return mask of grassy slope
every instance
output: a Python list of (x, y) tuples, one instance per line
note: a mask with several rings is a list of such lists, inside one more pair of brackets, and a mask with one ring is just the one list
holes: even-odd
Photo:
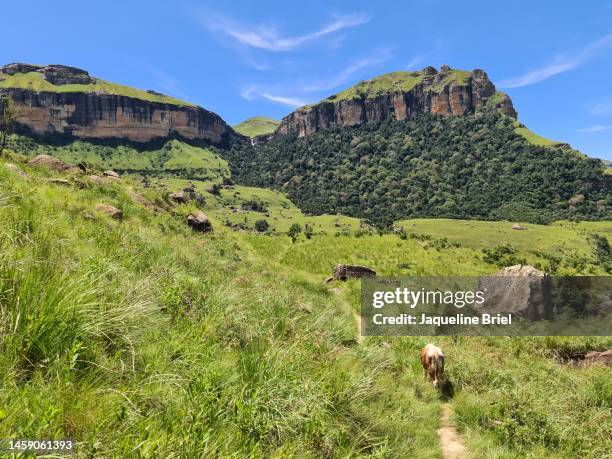
[[(204, 210), (212, 216), (215, 232), (207, 235), (191, 234), (182, 221), (192, 204), (153, 214), (132, 200), (135, 190), (164, 208), (167, 191), (186, 182), (176, 179), (163, 179), (164, 188), (141, 189), (126, 179), (114, 184), (66, 187), (47, 183), (44, 178), (55, 174), (18, 164), (33, 177), (28, 181), (0, 166), (0, 213), (2, 218), (0, 280), (3, 329), (12, 331), (0, 338), (0, 437), (74, 437), (82, 441), (82, 454), (118, 457), (138, 452), (141, 456), (195, 455), (253, 457), (439, 457), (436, 434), (438, 401), (430, 385), (422, 380), (416, 355), (428, 338), (367, 338), (357, 345), (353, 315), (358, 310), (358, 283), (332, 284), (339, 294), (331, 293), (322, 281), (337, 262), (357, 262), (375, 267), (380, 274), (484, 274), (498, 269), (482, 260), (481, 247), (508, 239), (530, 262), (535, 260), (529, 236), (538, 248), (564, 247), (566, 251), (588, 254), (587, 232), (594, 231), (612, 236), (610, 222), (529, 226), (526, 232), (508, 230), (510, 223), (421, 220), (401, 222), (408, 232), (431, 235), (431, 239), (358, 233), (358, 221), (341, 217), (305, 217), (280, 193), (244, 187), (222, 190), (220, 198), (205, 192), (206, 183), (197, 183), (207, 200)], [(609, 372), (602, 368), (573, 368), (561, 365), (553, 358), (557, 353), (611, 347), (611, 339), (577, 338), (460, 338), (436, 338), (447, 354), (448, 373), (456, 392), (452, 403), (469, 448), (476, 457), (603, 457), (612, 453), (610, 442), (612, 390)], [(286, 235), (271, 236), (225, 230), (221, 222), (236, 215), (229, 207), (254, 198), (266, 201), (277, 231), (284, 231), (292, 221), (310, 222), (319, 229), (310, 241), (302, 236), (294, 245)], [(93, 209), (98, 201), (116, 205), (127, 215), (123, 223), (110, 220)], [(435, 244), (441, 236), (461, 246)], [(249, 224), (261, 213), (246, 213)]]
[(280, 121), (265, 117), (254, 117), (246, 120), (233, 127), (235, 131), (249, 137), (255, 137), (261, 135), (272, 134), (276, 129), (280, 123)]
[[(133, 201), (134, 186), (125, 180), (100, 186), (76, 177), (74, 186), (49, 184), (45, 178), (57, 174), (19, 164), (31, 177), (27, 181), (0, 165), (1, 228), (0, 302), (3, 306), (0, 363), (0, 437), (74, 437), (80, 441), (80, 455), (125, 457), (136, 452), (143, 457), (198, 456), (244, 457), (405, 456), (437, 457), (435, 434), (437, 410), (434, 393), (419, 379), (417, 392), (394, 393), (396, 370), (380, 368), (381, 355), (362, 355), (356, 345), (352, 310), (318, 281), (260, 258), (239, 234), (227, 230), (214, 217), (215, 233), (204, 235), (193, 234), (183, 222), (190, 206), (175, 207), (175, 216), (163, 210), (154, 214)], [(120, 207), (126, 215), (124, 222), (113, 221), (96, 211), (95, 204), (102, 202)], [(137, 190), (162, 206), (165, 198), (154, 189)], [(398, 377), (407, 384), (415, 375), (404, 371)], [(393, 417), (388, 404), (403, 416)], [(409, 415), (419, 422), (404, 422)]]
[(533, 132), (525, 127), (517, 127), (515, 130), (516, 133), (524, 137), (526, 140), (535, 145), (542, 146), (555, 146), (560, 144), (561, 142), (554, 141), (541, 136)]
[(137, 173), (166, 173), (170, 171), (182, 171), (189, 175), (204, 179), (216, 180), (230, 175), (229, 166), (218, 154), (208, 148), (193, 146), (178, 140), (171, 140), (161, 147), (143, 151), (125, 145), (113, 146), (105, 146), (77, 140), (69, 144), (60, 146), (39, 145), (22, 138), (16, 140), (22, 143), (19, 149), (30, 156), (38, 154), (50, 154), (70, 163), (85, 162), (97, 167), (124, 171), (128, 170)]
[(30, 89), (36, 91), (59, 92), (75, 92), (92, 93), (101, 92), (105, 94), (112, 94), (135, 98), (155, 102), (185, 106), (194, 106), (193, 104), (165, 95), (153, 94), (146, 91), (98, 79), (94, 83), (86, 85), (80, 84), (55, 85), (45, 80), (42, 73), (36, 72), (30, 72), (28, 73), (19, 73), (12, 75), (2, 75), (3, 80), (0, 83), (0, 89), (7, 88), (11, 88)]

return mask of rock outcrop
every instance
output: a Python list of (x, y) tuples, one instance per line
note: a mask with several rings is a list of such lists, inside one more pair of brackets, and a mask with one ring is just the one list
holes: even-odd
[(333, 272), (333, 278), (331, 279), (345, 281), (351, 278), (358, 278), (376, 276), (376, 272), (370, 268), (364, 266), (350, 265), (346, 265), (342, 264), (340, 265), (336, 265)]
[[(124, 139), (135, 142), (144, 142), (176, 136), (189, 140), (202, 140), (217, 144), (222, 143), (226, 137), (239, 136), (217, 115), (200, 107), (180, 102), (157, 93), (134, 90), (124, 92), (106, 89), (120, 86), (101, 85), (84, 70), (59, 65), (39, 66), (27, 64), (10, 64), (0, 68), (0, 95), (9, 97), (16, 104), (18, 124), (34, 134), (42, 136), (59, 136), (82, 139)], [(42, 83), (43, 90), (36, 90), (10, 78), (19, 73), (25, 74)], [(143, 98), (135, 97), (134, 94), (144, 94)], [(65, 85), (80, 85), (68, 89)], [(157, 100), (149, 100), (148, 94)]]
[(492, 314), (503, 313), (511, 313), (528, 320), (552, 319), (551, 292), (550, 277), (546, 274), (529, 265), (516, 265), (504, 268), (493, 276), (481, 278), (478, 283), (478, 290), (485, 292), (485, 302), (476, 308), (480, 311)]
[(455, 70), (443, 65), (439, 72), (431, 66), (417, 72), (397, 72), (381, 76), (359, 84), (339, 94), (313, 105), (300, 108), (283, 119), (274, 136), (276, 137), (293, 132), (302, 137), (332, 126), (352, 126), (369, 122), (378, 122), (392, 118), (401, 120), (416, 114), (428, 113), (447, 116), (462, 116), (471, 114), (486, 108), (498, 111), (515, 118), (517, 115), (508, 96), (497, 91), (485, 72), (479, 68), (469, 72)]
[(29, 165), (38, 166), (43, 166), (56, 171), (61, 172), (66, 172), (68, 171), (73, 172), (77, 172), (79, 171), (78, 167), (64, 162), (59, 159), (49, 155), (39, 155), (32, 159), (28, 163)]
[(608, 350), (601, 352), (593, 351), (586, 354), (583, 361), (586, 364), (600, 364), (606, 366), (612, 366), (612, 350)]
[(202, 211), (197, 211), (187, 216), (187, 223), (193, 230), (201, 232), (209, 232), (213, 230), (212, 224), (208, 218)]
[(106, 204), (101, 203), (96, 205), (96, 210), (112, 218), (117, 220), (121, 220), (123, 217), (123, 212), (119, 209), (113, 206)]

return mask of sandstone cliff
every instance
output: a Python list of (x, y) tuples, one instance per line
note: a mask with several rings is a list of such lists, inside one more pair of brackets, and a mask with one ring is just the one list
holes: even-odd
[(7, 96), (13, 100), (17, 109), (18, 123), (33, 133), (41, 136), (58, 135), (82, 139), (124, 139), (135, 142), (143, 142), (175, 136), (190, 140), (202, 140), (217, 144), (222, 142), (226, 137), (237, 135), (218, 115), (204, 109), (152, 91), (142, 91), (93, 78), (84, 70), (59, 65), (39, 66), (24, 64), (10, 64), (0, 68), (0, 95)]
[(275, 133), (277, 137), (294, 131), (301, 137), (335, 125), (350, 126), (370, 122), (378, 122), (391, 118), (400, 120), (415, 114), (429, 113), (447, 116), (463, 116), (485, 109), (497, 110), (513, 118), (517, 116), (510, 99), (507, 95), (496, 91), (495, 87), (483, 70), (476, 69), (471, 72), (452, 69), (444, 65), (439, 71), (430, 66), (418, 72), (396, 72), (365, 81), (349, 89), (316, 104), (300, 108), (283, 119)]

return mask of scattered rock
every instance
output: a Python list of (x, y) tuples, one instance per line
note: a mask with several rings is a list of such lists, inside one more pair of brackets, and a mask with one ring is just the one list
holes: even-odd
[(486, 292), (485, 302), (481, 305), (474, 305), (481, 312), (494, 313), (511, 313), (529, 320), (552, 319), (551, 293), (550, 276), (530, 265), (516, 265), (504, 268), (492, 276), (480, 278), (477, 289)]
[(170, 194), (170, 198), (175, 202), (180, 204), (184, 204), (188, 202), (188, 200), (187, 196), (184, 191), (178, 191)]
[(48, 155), (38, 155), (33, 159), (28, 162), (28, 164), (36, 166), (44, 166), (54, 170), (62, 172), (72, 170), (79, 170), (76, 166), (66, 163), (52, 156)]
[(335, 266), (333, 273), (333, 278), (338, 280), (345, 281), (350, 278), (359, 278), (371, 276), (376, 276), (376, 272), (368, 267), (352, 265), (345, 265), (341, 264)]
[(205, 232), (209, 232), (213, 230), (212, 225), (208, 218), (204, 213), (200, 211), (196, 211), (187, 217), (187, 223), (190, 227), (196, 231)]
[(102, 174), (107, 177), (113, 179), (119, 180), (120, 178), (119, 174), (112, 170), (107, 170)]
[(111, 218), (119, 220), (123, 218), (123, 214), (121, 210), (113, 206), (105, 204), (99, 204), (97, 205), (96, 206), (96, 210), (103, 213)]
[(606, 366), (612, 366), (612, 350), (608, 350), (601, 352), (593, 351), (586, 354), (583, 361), (583, 364), (600, 364)]
[(523, 226), (519, 224), (513, 224), (512, 227), (513, 230), (526, 230), (526, 227)]

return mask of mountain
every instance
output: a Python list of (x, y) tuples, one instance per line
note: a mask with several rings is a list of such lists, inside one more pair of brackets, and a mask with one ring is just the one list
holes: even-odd
[(475, 113), (480, 110), (492, 109), (516, 119), (517, 114), (509, 97), (505, 94), (497, 91), (485, 72), (480, 69), (469, 71), (452, 69), (443, 65), (439, 71), (430, 66), (420, 71), (389, 73), (358, 84), (318, 103), (300, 108), (283, 119), (275, 134), (276, 138), (294, 131), (300, 138), (333, 126), (353, 126), (369, 122), (380, 122), (390, 119), (401, 120), (419, 114), (428, 114), (448, 116), (463, 116)]
[(235, 131), (245, 136), (252, 138), (273, 134), (280, 124), (279, 121), (271, 118), (263, 117), (252, 117), (234, 126), (233, 127)]
[(147, 142), (176, 136), (188, 140), (220, 144), (236, 134), (219, 116), (201, 107), (149, 90), (140, 90), (94, 78), (86, 70), (60, 65), (41, 66), (26, 64), (8, 64), (0, 68), (0, 96), (10, 97), (16, 105), (20, 127), (25, 131), (43, 137), (61, 137), (69, 139), (122, 139), (134, 142)]
[(419, 72), (393, 72), (358, 84), (315, 104), (300, 108), (283, 119), (267, 142), (234, 143), (222, 154), (229, 163), (234, 178), (240, 183), (283, 190), (304, 211), (312, 214), (335, 213), (367, 219), (386, 225), (401, 218), (424, 217), (503, 219), (545, 223), (562, 219), (610, 219), (612, 206), (612, 178), (604, 173), (600, 160), (589, 158), (565, 144), (548, 140), (534, 133), (521, 123), (509, 97), (497, 91), (483, 70), (463, 71), (443, 66), (439, 72), (429, 66)]

